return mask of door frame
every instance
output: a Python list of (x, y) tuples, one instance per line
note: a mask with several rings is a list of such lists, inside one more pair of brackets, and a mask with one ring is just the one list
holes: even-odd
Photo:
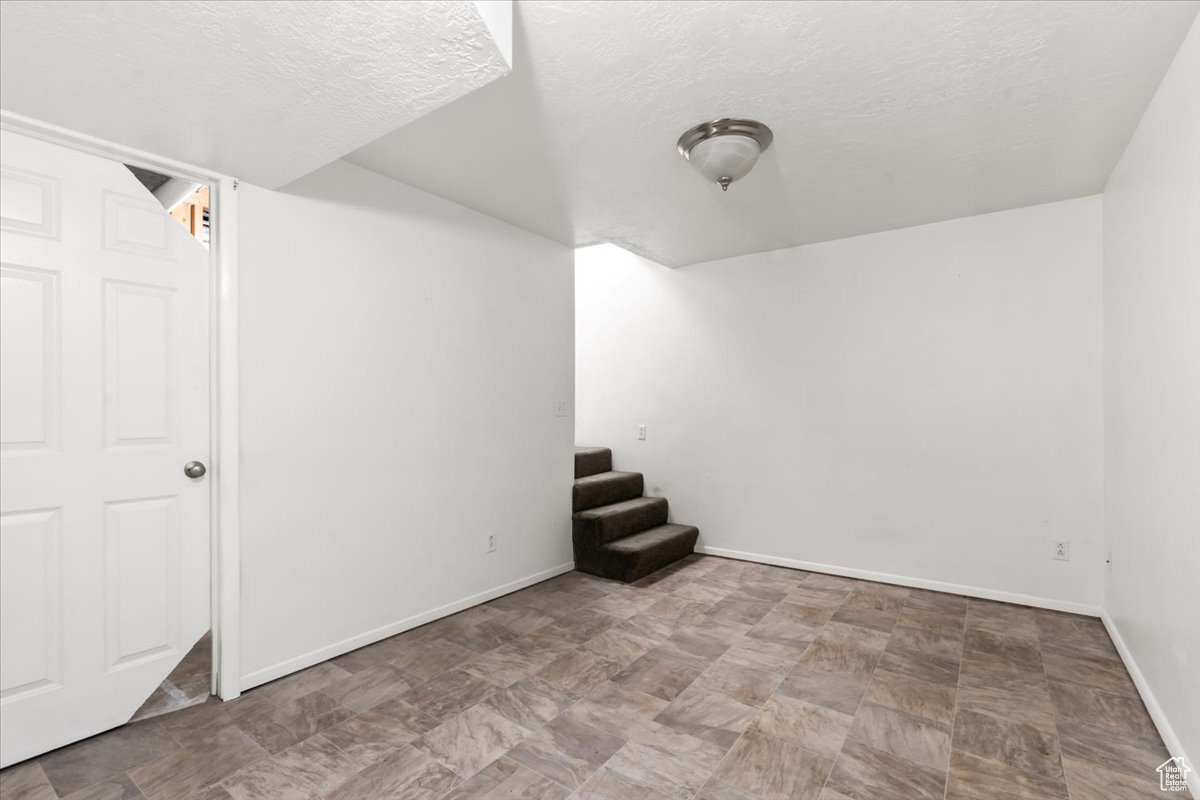
[(213, 653), (212, 692), (224, 700), (233, 700), (241, 694), (240, 653), (240, 454), (238, 368), (238, 179), (5, 111), (0, 111), (0, 128), (68, 148), (210, 186), (210, 344), (210, 554), (210, 592)]

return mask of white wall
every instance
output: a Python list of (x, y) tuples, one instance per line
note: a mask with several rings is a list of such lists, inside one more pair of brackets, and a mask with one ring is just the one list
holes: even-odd
[[(569, 527), (572, 456), (572, 418), (553, 416), (555, 399), (573, 399), (572, 256), (571, 249), (346, 163), (336, 162), (278, 192), (241, 184), (240, 306), (242, 614), (241, 655), (243, 689), (454, 609), (444, 607), (522, 579), (546, 577), (572, 562)], [(486, 533), (498, 533), (498, 552), (485, 554)]]
[[(964, 586), (995, 596), (1096, 613), (1102, 593), (1101, 284), (1101, 199), (1091, 197), (668, 270), (610, 245), (578, 251), (576, 275), (576, 442), (612, 446), (617, 467), (645, 472), (648, 492), (668, 496), (673, 519), (697, 525), (705, 548), (928, 582)], [(1070, 562), (1051, 560), (1051, 541), (1070, 540)], [(647, 441), (635, 442), (635, 424), (648, 424)]]
[(1104, 195), (1105, 498), (1107, 543), (1114, 559), (1106, 583), (1106, 609), (1144, 684), (1140, 686), (1173, 755), (1186, 755), (1194, 769), (1200, 756), (1200, 149), (1200, 32), (1196, 23), (1191, 30), (1108, 183)]

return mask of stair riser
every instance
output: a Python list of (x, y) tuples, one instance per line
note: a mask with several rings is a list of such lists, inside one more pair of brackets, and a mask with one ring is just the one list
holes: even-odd
[(574, 475), (576, 479), (612, 471), (612, 455), (610, 449), (601, 450), (575, 454)]
[(577, 483), (573, 488), (573, 511), (577, 512), (636, 498), (642, 495), (644, 487), (643, 476), (639, 473), (626, 473), (614, 477), (613, 479), (582, 484)]
[(633, 582), (675, 562), (694, 552), (695, 545), (698, 538), (698, 532), (693, 528), (690, 532), (673, 540), (653, 549), (635, 553), (617, 553), (601, 548), (583, 567), (576, 563), (576, 568), (588, 573), (625, 582)]
[(665, 523), (668, 516), (668, 502), (662, 498), (655, 498), (656, 502), (626, 511), (622, 513), (601, 518), (589, 518), (576, 515), (573, 520), (573, 533), (574, 541), (585, 546), (595, 547)]

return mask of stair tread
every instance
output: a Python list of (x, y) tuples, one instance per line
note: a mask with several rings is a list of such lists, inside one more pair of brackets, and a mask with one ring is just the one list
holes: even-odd
[(611, 449), (606, 447), (576, 446), (575, 449), (575, 454), (580, 455), (597, 454), (607, 452)]
[(589, 519), (596, 519), (623, 514), (649, 506), (663, 505), (667, 503), (666, 498), (658, 497), (640, 497), (576, 512), (574, 517)]
[(663, 542), (676, 540), (699, 532), (695, 526), (667, 523), (646, 530), (611, 542), (602, 546), (603, 550), (621, 553), (632, 553), (654, 548)]
[(574, 482), (577, 486), (603, 483), (613, 481), (619, 481), (627, 479), (631, 476), (638, 476), (642, 473), (621, 471), (607, 471), (600, 473), (575, 479)]

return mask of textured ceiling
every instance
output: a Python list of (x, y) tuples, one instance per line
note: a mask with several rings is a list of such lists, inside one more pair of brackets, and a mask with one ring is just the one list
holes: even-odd
[(0, 104), (5, 110), (272, 187), (280, 186), (508, 72), (509, 43), (497, 41), (495, 31), (507, 32), (508, 3), (432, 2), (237, 2), (210, 0), (182, 2), (118, 2), (111, 0), (36, 2), (5, 0), (0, 6)]
[[(679, 265), (1100, 192), (1198, 9), (1195, 1), (1175, 2), (598, 2), (522, 0), (514, 6), (514, 72), (356, 151), (348, 160), (566, 243), (614, 242), (667, 264)], [(754, 117), (774, 127), (775, 143), (748, 177), (725, 193), (703, 182), (674, 150), (678, 135), (693, 124), (721, 116)]]

